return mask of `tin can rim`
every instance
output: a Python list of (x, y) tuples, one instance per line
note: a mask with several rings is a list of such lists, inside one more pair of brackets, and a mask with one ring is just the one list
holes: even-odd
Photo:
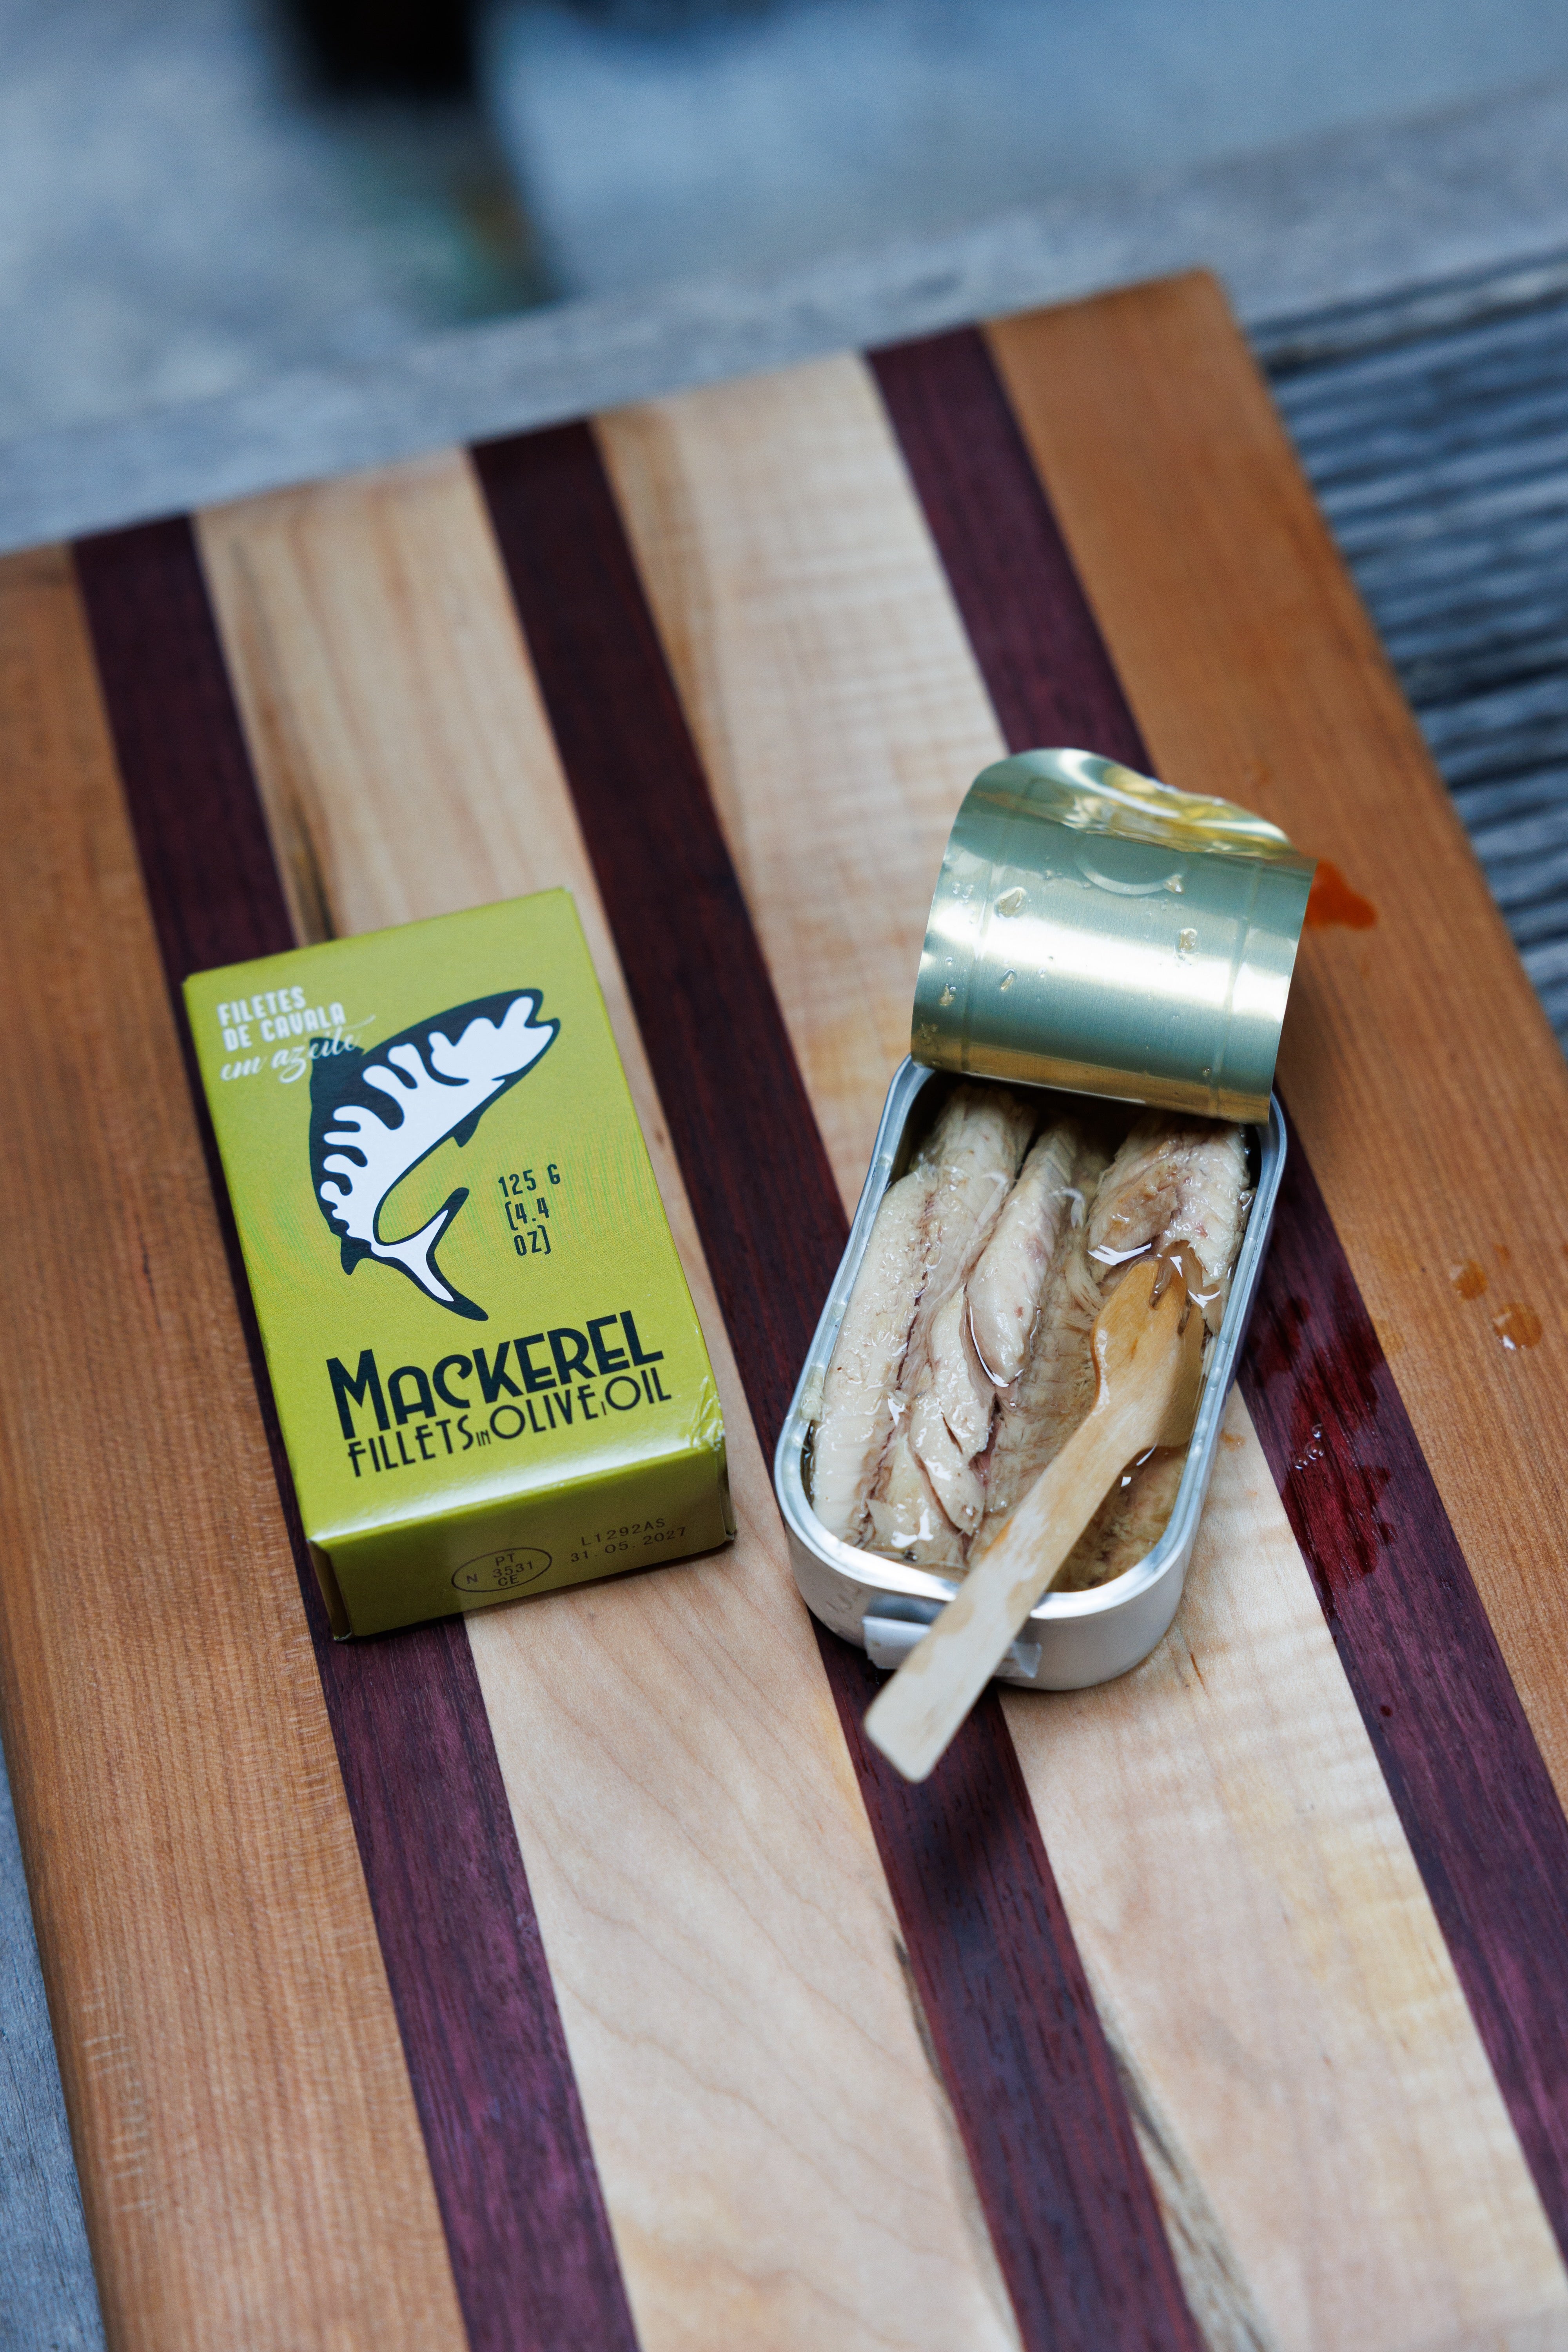
[[(774, 1485), (782, 1513), (792, 1535), (825, 1567), (853, 1587), (881, 1599), (943, 1605), (962, 1589), (962, 1581), (842, 1542), (817, 1520), (805, 1488), (803, 1455), (839, 1328), (915, 1100), (939, 1073), (907, 1057), (894, 1073), (846, 1250), (813, 1337), (774, 1451)], [(1030, 1614), (1029, 1624), (1045, 1626), (1114, 1614), (1136, 1602), (1192, 1543), (1205, 1501), (1209, 1469), (1254, 1303), (1288, 1150), (1288, 1130), (1278, 1096), (1271, 1097), (1267, 1121), (1258, 1121), (1260, 1161), (1257, 1190), (1222, 1328), (1212, 1344), (1188, 1456), (1170, 1520), (1152, 1550), (1122, 1574), (1084, 1592), (1049, 1593)]]

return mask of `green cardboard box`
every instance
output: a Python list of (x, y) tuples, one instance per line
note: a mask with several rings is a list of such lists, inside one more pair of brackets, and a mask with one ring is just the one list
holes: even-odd
[(367, 1633), (703, 1551), (732, 1535), (721, 1409), (709, 1361), (572, 899), (561, 890), (193, 976), (185, 984), (186, 1007), (244, 1253), (303, 1520), (337, 1633)]

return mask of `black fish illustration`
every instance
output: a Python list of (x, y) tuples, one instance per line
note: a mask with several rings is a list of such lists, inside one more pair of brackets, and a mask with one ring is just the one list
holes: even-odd
[(322, 1055), (317, 1040), (310, 1083), (310, 1154), (313, 1191), (330, 1227), (340, 1237), (345, 1274), (367, 1255), (396, 1266), (435, 1302), (467, 1318), (488, 1320), (485, 1311), (447, 1284), (435, 1262), (435, 1248), (469, 1194), (466, 1185), (454, 1192), (430, 1223), (401, 1241), (384, 1241), (377, 1231), (381, 1209), (398, 1182), (448, 1138), (462, 1146), (471, 1139), (485, 1110), (532, 1067), (558, 1034), (558, 1021), (535, 1021), (542, 997), (536, 991), (515, 991), (456, 1006), (419, 1023), (366, 1052), (342, 1045)]

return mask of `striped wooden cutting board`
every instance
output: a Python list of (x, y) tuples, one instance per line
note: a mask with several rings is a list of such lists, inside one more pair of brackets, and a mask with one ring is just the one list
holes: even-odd
[[(528, 2347), (528, 2351), (1197, 2347), (1394, 2352), (1568, 2347), (1568, 1593), (1563, 1576), (1568, 1074), (1215, 289), (1190, 278), (22, 557), (0, 564), (0, 959), (7, 1150), (1, 1706), (108, 2332), (116, 2347)], [(1308, 933), (1280, 1069), (1296, 1135), (1265, 1294), (1178, 1623), (1135, 1675), (1070, 1698), (991, 1695), (925, 1789), (890, 1777), (858, 1729), (876, 1675), (806, 1617), (791, 1583), (765, 1466), (906, 1035), (924, 910), (958, 798), (1004, 746), (1081, 742), (1259, 807), (1374, 902), (1376, 925)], [(731, 1554), (363, 1644), (332, 1644), (304, 1560), (226, 1207), (216, 1197), (173, 993), (187, 971), (563, 883), (576, 894), (723, 1391), (742, 1535)]]

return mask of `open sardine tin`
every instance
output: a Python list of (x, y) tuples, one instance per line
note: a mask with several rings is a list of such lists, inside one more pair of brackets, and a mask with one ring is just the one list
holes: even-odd
[(185, 983), (186, 1008), (251, 1286), (302, 1518), (336, 1633), (363, 1634), (685, 1557), (721, 1545), (732, 1533), (721, 1408), (707, 1354), (572, 899), (560, 890), (196, 975)]
[(810, 1441), (834, 1345), (884, 1193), (905, 1171), (950, 1087), (963, 1076), (1234, 1120), (1250, 1129), (1256, 1192), (1223, 1325), (1207, 1348), (1200, 1408), (1172, 1517), (1153, 1550), (1115, 1580), (1088, 1591), (1047, 1594), (998, 1669), (1001, 1680), (1042, 1688), (1082, 1688), (1131, 1670), (1163, 1638), (1178, 1606), (1261, 1268), (1284, 1162), (1286, 1132), (1271, 1079), (1313, 865), (1263, 819), (1228, 803), (1182, 793), (1086, 751), (1019, 753), (984, 770), (966, 796), (952, 829), (931, 911), (912, 1013), (911, 1055), (894, 1076), (846, 1253), (810, 1349), (776, 1452), (775, 1481), (798, 1585), (815, 1615), (888, 1667), (899, 1664), (958, 1586), (948, 1577), (841, 1542), (816, 1520), (810, 1500)]

